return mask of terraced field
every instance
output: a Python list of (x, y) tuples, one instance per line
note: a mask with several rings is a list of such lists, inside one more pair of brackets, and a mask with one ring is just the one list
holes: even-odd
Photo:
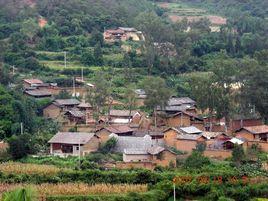
[(183, 20), (185, 17), (189, 22), (197, 21), (204, 17), (209, 19), (212, 25), (217, 26), (226, 24), (226, 18), (220, 16), (214, 15), (212, 15), (207, 11), (203, 9), (191, 7), (187, 5), (184, 3), (178, 1), (177, 3), (173, 3), (163, 2), (158, 4), (159, 7), (163, 8), (166, 12), (169, 18), (172, 22), (177, 22)]

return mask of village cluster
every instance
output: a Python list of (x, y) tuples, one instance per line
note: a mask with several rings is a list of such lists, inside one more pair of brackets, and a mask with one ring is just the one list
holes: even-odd
[[(188, 97), (171, 97), (165, 107), (158, 107), (156, 117), (149, 117), (144, 113), (140, 111), (134, 111), (113, 109), (113, 107), (124, 104), (119, 101), (113, 100), (111, 103), (111, 109), (107, 114), (100, 117), (97, 122), (93, 117), (93, 108), (90, 103), (86, 102), (85, 97), (88, 89), (95, 86), (91, 84), (86, 84), (75, 89), (58, 87), (57, 84), (48, 84), (38, 79), (25, 79), (23, 84), (25, 94), (38, 99), (50, 97), (53, 101), (48, 105), (43, 108), (43, 117), (55, 120), (61, 125), (61, 130), (47, 142), (50, 144), (50, 154), (63, 157), (70, 156), (83, 156), (89, 153), (96, 151), (112, 137), (117, 141), (115, 151), (123, 154), (123, 162), (113, 164), (109, 164), (120, 168), (139, 167), (143, 167), (151, 169), (157, 165), (164, 166), (175, 164), (178, 157), (186, 157), (200, 144), (205, 145), (204, 155), (211, 158), (224, 159), (230, 157), (235, 144), (239, 145), (246, 149), (256, 143), (263, 151), (268, 151), (268, 125), (264, 125), (261, 118), (256, 117), (248, 118), (238, 117), (227, 122), (223, 119), (217, 119), (215, 116), (211, 117), (202, 117), (195, 101)], [(64, 90), (74, 94), (79, 94), (80, 100), (75, 98), (69, 99), (53, 99), (54, 96)], [(140, 88), (135, 91), (137, 101), (137, 107), (143, 105), (146, 98), (146, 92)], [(70, 132), (72, 128), (76, 128), (75, 132)], [(178, 151), (185, 154), (178, 154)]]

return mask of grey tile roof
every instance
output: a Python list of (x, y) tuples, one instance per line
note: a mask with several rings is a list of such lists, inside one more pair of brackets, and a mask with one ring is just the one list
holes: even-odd
[(75, 117), (80, 118), (85, 117), (85, 113), (80, 111), (76, 109), (71, 109), (73, 110), (70, 110), (66, 112), (65, 111), (65, 115), (69, 113), (70, 114)]
[(150, 148), (147, 150), (148, 153), (152, 155), (156, 155), (160, 153), (166, 149), (164, 147), (156, 146), (155, 146)]
[(48, 142), (48, 143), (52, 143), (69, 144), (81, 144), (81, 145), (85, 144), (89, 141), (90, 141), (93, 136), (95, 135), (94, 133), (90, 133), (74, 132), (59, 132), (51, 138)]
[(40, 90), (36, 89), (32, 90), (27, 90), (23, 92), (30, 96), (37, 97), (47, 97), (52, 96), (52, 93), (46, 90)]
[(152, 131), (146, 130), (144, 131), (140, 130), (136, 130), (138, 131), (134, 131), (133, 134), (134, 136), (139, 137), (143, 137), (147, 135), (154, 136), (164, 136), (164, 133), (161, 131)]
[(121, 117), (131, 117), (135, 115), (135, 114), (139, 112), (136, 111), (131, 111), (131, 112), (130, 114), (129, 110), (110, 110), (110, 116)]
[(81, 104), (79, 103), (81, 102), (76, 99), (57, 99), (54, 101), (54, 105), (55, 104), (59, 106), (66, 106), (77, 105)]
[(200, 137), (204, 137), (202, 135), (190, 134), (185, 134), (181, 135), (177, 135), (177, 139), (188, 140), (196, 140), (200, 138)]
[(194, 105), (196, 104), (196, 102), (190, 98), (188, 97), (183, 97), (179, 98), (173, 97), (174, 98), (170, 98), (168, 102), (168, 105), (171, 106), (176, 106), (185, 104)]
[(188, 126), (190, 127), (180, 127), (179, 130), (180, 130), (184, 133), (187, 134), (199, 134), (203, 132), (197, 128), (193, 126)]
[(124, 149), (123, 153), (129, 155), (146, 155), (149, 153), (144, 149)]
[(115, 151), (123, 153), (125, 149), (131, 149), (144, 150), (148, 150), (150, 147), (158, 145), (158, 143), (161, 143), (161, 141), (152, 140), (152, 138), (151, 137), (147, 135), (143, 137), (136, 137), (124, 136), (120, 136), (113, 134), (111, 134), (110, 137), (114, 137), (117, 139), (117, 143), (115, 149)]

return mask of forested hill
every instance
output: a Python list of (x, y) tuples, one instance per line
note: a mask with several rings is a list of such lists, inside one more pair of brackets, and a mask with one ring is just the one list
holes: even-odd
[[(61, 27), (60, 32), (64, 32), (68, 27), (71, 29), (80, 25), (80, 30), (73, 30), (74, 32), (91, 31), (92, 28), (97, 27), (105, 27), (126, 26), (131, 24), (131, 19), (139, 13), (145, 11), (149, 11), (154, 9), (152, 4), (145, 0), (97, 0), (99, 1), (93, 0), (57, 0), (53, 1), (49, 0), (26, 0), (22, 1), (18, 0), (13, 1), (7, 0), (0, 0), (0, 7), (1, 23), (18, 21), (20, 22), (30, 17), (36, 17), (41, 16), (56, 24), (56, 26)], [(68, 33), (71, 34), (76, 34), (74, 33)]]

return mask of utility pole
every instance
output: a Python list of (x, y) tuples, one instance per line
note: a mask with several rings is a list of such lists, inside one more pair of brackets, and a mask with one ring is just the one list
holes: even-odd
[(174, 201), (176, 201), (176, 186), (174, 182), (173, 187), (174, 188), (173, 190), (174, 192), (173, 191), (174, 197)]
[(20, 125), (21, 129), (21, 136), (23, 133), (23, 123), (21, 121)]
[(73, 77), (73, 96), (76, 97), (76, 93), (75, 84), (75, 77)]
[(68, 52), (64, 51), (64, 66), (66, 69), (67, 65), (67, 57), (66, 59), (67, 55), (67, 53)]
[(81, 78), (83, 83), (84, 79), (84, 75), (82, 74), (84, 74), (83, 69), (84, 67), (82, 65), (81, 72)]
[(80, 151), (81, 147), (81, 137), (79, 133), (79, 170), (81, 170), (81, 149)]
[(15, 68), (13, 64), (12, 69), (12, 73), (14, 77), (15, 72)]

